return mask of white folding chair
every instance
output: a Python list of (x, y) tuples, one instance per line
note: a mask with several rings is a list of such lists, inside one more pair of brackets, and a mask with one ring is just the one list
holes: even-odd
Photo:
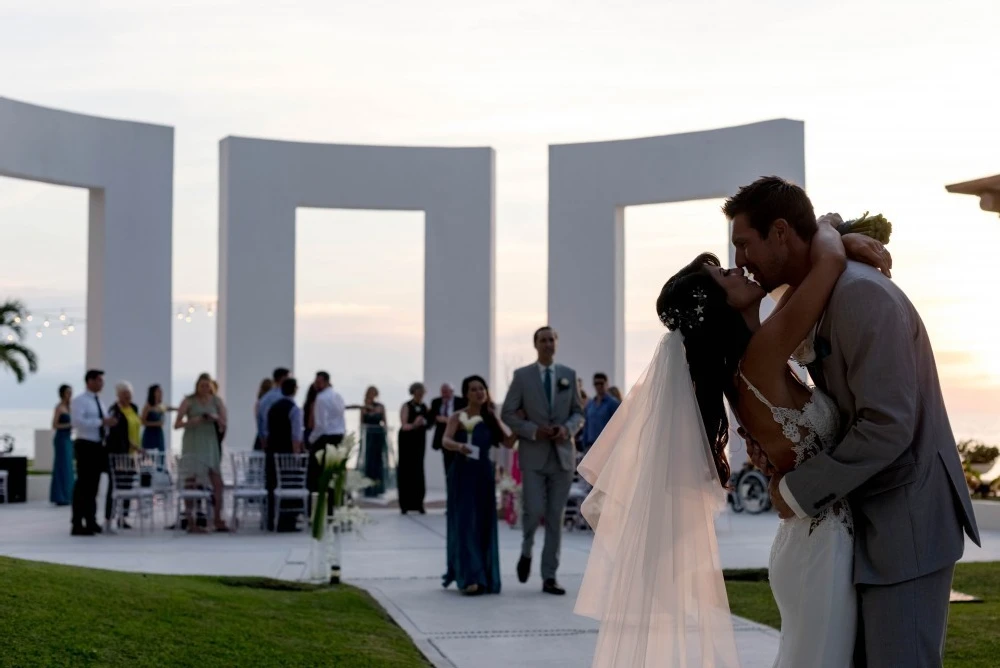
[(8, 498), (7, 485), (9, 471), (5, 470), (0, 470), (0, 497), (2, 497), (3, 503), (8, 503)]
[(176, 528), (180, 529), (182, 525), (182, 518), (184, 514), (184, 506), (190, 504), (194, 506), (194, 512), (189, 519), (189, 531), (195, 529), (190, 523), (197, 523), (196, 512), (204, 506), (204, 514), (207, 519), (210, 515), (209, 508), (214, 500), (212, 490), (197, 485), (191, 476), (186, 473), (190, 467), (186, 464), (194, 458), (179, 456), (177, 460), (176, 472), (177, 484), (176, 492), (177, 504), (177, 515)]
[(152, 492), (152, 499), (154, 506), (157, 499), (161, 501), (164, 519), (164, 526), (168, 526), (170, 522), (170, 515), (174, 491), (174, 483), (168, 465), (165, 453), (157, 450), (146, 450), (138, 455), (142, 478), (149, 480), (149, 488)]
[(141, 485), (141, 468), (138, 456), (130, 454), (110, 454), (109, 459), (109, 465), (112, 507), (112, 517), (123, 519), (125, 500), (130, 501), (130, 508), (135, 508), (139, 518), (140, 532), (144, 532), (144, 524), (147, 514), (151, 519), (153, 508), (152, 502), (153, 496), (152, 489)]
[(242, 501), (244, 517), (249, 508), (257, 507), (260, 518), (260, 529), (264, 530), (267, 508), (266, 469), (266, 461), (265, 454), (260, 451), (246, 451), (232, 453), (231, 458), (233, 470), (232, 513), (233, 531), (238, 530), (239, 524), (238, 510)]
[[(308, 515), (308, 506), (309, 492), (306, 486), (309, 454), (303, 454), (279, 453), (274, 455), (275, 460), (276, 486), (274, 491), (275, 517), (275, 529), (282, 513), (292, 512), (298, 514)], [(283, 507), (282, 501), (293, 501), (292, 508)]]

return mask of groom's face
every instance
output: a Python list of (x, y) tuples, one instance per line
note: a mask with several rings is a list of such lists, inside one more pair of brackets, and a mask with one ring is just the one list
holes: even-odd
[(732, 221), (732, 242), (735, 248), (735, 258), (737, 267), (745, 269), (768, 293), (784, 284), (783, 271), (787, 256), (787, 249), (782, 241), (783, 235), (776, 233), (774, 228), (777, 223), (773, 224), (766, 238), (750, 225), (749, 219), (743, 214), (737, 214)]

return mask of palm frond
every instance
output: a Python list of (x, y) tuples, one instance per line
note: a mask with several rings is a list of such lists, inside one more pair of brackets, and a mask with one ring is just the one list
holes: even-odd
[(38, 369), (38, 360), (35, 353), (20, 343), (0, 341), (0, 368), (6, 368), (14, 374), (18, 383), (24, 382), (28, 372), (36, 373)]
[(17, 339), (23, 341), (25, 333), (23, 326), (26, 315), (26, 309), (22, 301), (15, 300), (10, 300), (0, 303), (0, 334), (4, 328), (8, 329), (15, 335)]

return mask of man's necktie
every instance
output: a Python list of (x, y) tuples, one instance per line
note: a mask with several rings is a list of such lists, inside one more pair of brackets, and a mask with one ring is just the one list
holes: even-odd
[(104, 417), (103, 409), (99, 397), (94, 394), (97, 407), (99, 418), (103, 421), (99, 429), (99, 434), (101, 442), (103, 442), (106, 436), (105, 428), (103, 423)]
[(545, 370), (544, 383), (544, 388), (547, 400), (550, 408), (552, 404), (552, 377), (551, 368), (547, 367)]

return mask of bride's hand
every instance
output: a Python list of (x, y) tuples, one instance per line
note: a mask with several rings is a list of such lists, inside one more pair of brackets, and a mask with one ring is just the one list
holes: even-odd
[(891, 278), (892, 256), (882, 243), (866, 235), (857, 233), (850, 233), (843, 236), (843, 242), (848, 258), (873, 266), (887, 277)]

